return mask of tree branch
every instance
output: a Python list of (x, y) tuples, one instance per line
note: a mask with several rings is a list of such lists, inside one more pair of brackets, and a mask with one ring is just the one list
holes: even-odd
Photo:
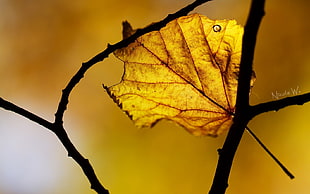
[(65, 129), (60, 125), (54, 124), (52, 129), (53, 131), (66, 149), (68, 153), (68, 157), (70, 157), (76, 161), (80, 167), (81, 167), (89, 182), (91, 186), (91, 189), (95, 190), (98, 194), (109, 194), (109, 191), (103, 187), (96, 175), (94, 170), (88, 159), (84, 158), (79, 152), (73, 144), (67, 134)]
[(226, 139), (224, 143), (223, 148), (219, 150), (219, 158), (218, 162), (217, 167), (211, 188), (208, 194), (224, 194), (228, 185), (228, 180), (234, 156), (248, 122), (250, 120), (248, 116), (249, 102), (250, 83), (252, 74), (252, 66), (254, 55), (254, 51), (256, 42), (256, 38), (260, 23), (262, 18), (264, 14), (264, 6), (265, 0), (252, 0), (250, 12), (245, 26), (244, 31), (242, 46), (242, 54), (241, 59), (237, 93), (236, 108), (234, 122), (229, 131)]
[(267, 102), (256, 105), (250, 107), (250, 112), (249, 110), (250, 116), (252, 118), (262, 113), (270, 111), (277, 111), (288, 106), (293, 105), (302, 105), (305, 103), (310, 101), (310, 92), (305, 94), (289, 97), (274, 101)]
[[(224, 194), (228, 185), (228, 180), (233, 160), (235, 153), (243, 134), (245, 128), (250, 119), (261, 113), (273, 110), (278, 110), (290, 105), (301, 105), (310, 100), (310, 93), (292, 97), (285, 98), (280, 100), (263, 103), (253, 106), (249, 106), (249, 99), (250, 83), (252, 71), (252, 65), (257, 34), (260, 23), (264, 13), (264, 0), (252, 0), (251, 8), (247, 22), (245, 26), (242, 47), (242, 56), (241, 60), (237, 94), (236, 111), (234, 119), (234, 123), (230, 129), (222, 149), (219, 152), (219, 159), (212, 186), (209, 193), (212, 194)], [(104, 188), (98, 179), (88, 159), (84, 158), (78, 151), (72, 143), (67, 134), (63, 126), (63, 118), (69, 102), (69, 97), (75, 86), (79, 83), (86, 73), (92, 66), (108, 57), (113, 51), (127, 46), (141, 36), (149, 32), (161, 29), (169, 22), (179, 17), (186, 15), (195, 8), (200, 5), (211, 0), (196, 0), (191, 4), (174, 13), (169, 15), (161, 21), (152, 24), (142, 29), (138, 29), (133, 35), (113, 45), (109, 45), (106, 49), (88, 61), (82, 64), (80, 68), (70, 80), (66, 87), (62, 90), (62, 95), (55, 114), (55, 121), (52, 123), (0, 97), (0, 107), (16, 113), (37, 123), (54, 132), (68, 152), (68, 156), (73, 158), (80, 166), (91, 184), (91, 188), (100, 194), (107, 194), (110, 192)]]
[(55, 123), (59, 123), (59, 124), (63, 123), (63, 116), (69, 102), (68, 100), (69, 96), (73, 89), (79, 82), (84, 76), (87, 70), (97, 63), (104, 60), (106, 58), (113, 52), (118, 49), (128, 46), (129, 44), (133, 42), (139, 37), (149, 32), (158, 30), (165, 26), (169, 22), (179, 17), (186, 15), (191, 11), (200, 5), (207, 2), (212, 0), (197, 0), (192, 3), (172, 14), (169, 14), (167, 17), (160, 21), (152, 24), (142, 29), (138, 29), (134, 34), (127, 38), (113, 45), (109, 45), (106, 49), (88, 61), (82, 64), (81, 68), (77, 72), (72, 78), (69, 82), (67, 86), (63, 89), (61, 99), (57, 110), (55, 116)]
[(57, 125), (56, 123), (52, 123), (26, 110), (8, 101), (7, 101), (0, 97), (0, 107), (4, 108), (5, 109), (16, 113), (36, 123), (41, 125), (55, 133), (55, 134), (61, 142), (67, 151), (69, 157), (72, 157), (79, 165), (88, 179), (91, 185), (91, 188), (95, 190), (98, 194), (109, 194), (108, 190), (105, 189), (99, 181), (95, 173), (93, 168), (89, 162), (88, 159), (86, 159), (80, 154), (71, 141), (62, 125)]
[(154, 23), (142, 29), (138, 29), (133, 35), (113, 45), (109, 45), (104, 51), (98, 54), (87, 62), (83, 63), (79, 70), (75, 74), (70, 80), (66, 87), (62, 91), (62, 95), (55, 114), (55, 120), (53, 124), (40, 117), (1, 98), (0, 101), (0, 107), (12, 111), (33, 121), (37, 123), (54, 132), (68, 152), (68, 156), (73, 158), (80, 166), (87, 177), (91, 185), (91, 188), (95, 190), (99, 194), (108, 194), (109, 192), (102, 185), (99, 181), (91, 165), (88, 160), (83, 157), (78, 151), (72, 143), (67, 134), (63, 126), (63, 121), (64, 113), (67, 108), (69, 101), (69, 97), (74, 88), (81, 80), (86, 72), (95, 64), (107, 58), (110, 54), (116, 50), (127, 46), (134, 41), (139, 37), (149, 32), (153, 31), (158, 30), (163, 27), (169, 22), (179, 17), (186, 15), (195, 8), (202, 4), (212, 0), (197, 0), (192, 3), (181, 9), (173, 14), (169, 14), (166, 18), (156, 23)]
[(0, 97), (0, 107), (4, 108), (5, 109), (16, 113), (38, 124), (43, 126), (48, 129), (51, 129), (53, 124), (53, 123), (50, 122), (28, 111), (6, 100)]

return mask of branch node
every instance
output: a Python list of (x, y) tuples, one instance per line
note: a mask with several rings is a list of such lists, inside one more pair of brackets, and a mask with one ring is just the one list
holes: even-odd
[(218, 148), (220, 149), (217, 149), (218, 155), (221, 155), (222, 153), (222, 148)]

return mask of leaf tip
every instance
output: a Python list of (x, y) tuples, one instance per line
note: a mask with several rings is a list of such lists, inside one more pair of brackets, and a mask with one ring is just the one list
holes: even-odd
[(123, 21), (122, 23), (123, 29), (122, 31), (123, 39), (125, 39), (132, 35), (133, 33), (134, 35), (135, 29), (134, 31), (131, 25), (128, 21)]

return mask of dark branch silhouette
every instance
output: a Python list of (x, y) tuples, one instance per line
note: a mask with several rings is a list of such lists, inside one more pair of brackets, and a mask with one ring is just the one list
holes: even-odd
[[(237, 96), (236, 111), (234, 119), (234, 123), (230, 129), (222, 149), (219, 150), (219, 159), (217, 168), (211, 189), (209, 194), (221, 194), (225, 193), (228, 183), (228, 179), (234, 155), (241, 139), (248, 122), (257, 115), (272, 110), (278, 110), (290, 105), (302, 105), (310, 100), (310, 93), (286, 98), (280, 100), (263, 103), (252, 106), (249, 105), (249, 100), (250, 82), (252, 71), (252, 63), (254, 56), (254, 50), (256, 41), (256, 37), (261, 20), (264, 14), (264, 0), (252, 0), (251, 10), (246, 25), (243, 40), (242, 50), (242, 57), (240, 67), (240, 71)], [(54, 132), (68, 152), (68, 156), (73, 158), (80, 166), (91, 184), (91, 188), (100, 194), (109, 194), (108, 190), (104, 188), (98, 179), (93, 168), (88, 160), (81, 155), (72, 143), (67, 134), (63, 126), (63, 118), (69, 102), (69, 97), (74, 88), (81, 80), (89, 69), (95, 64), (105, 59), (115, 50), (126, 46), (133, 42), (139, 37), (149, 32), (157, 30), (163, 27), (169, 22), (179, 17), (186, 15), (195, 8), (200, 5), (211, 0), (197, 0), (173, 14), (169, 14), (166, 18), (156, 23), (154, 23), (142, 29), (138, 29), (133, 35), (113, 45), (109, 45), (105, 50), (83, 64), (69, 82), (63, 91), (55, 116), (55, 121), (52, 123), (0, 97), (0, 107), (18, 114)]]
[(0, 97), (0, 107), (4, 108), (5, 109), (16, 113), (38, 124), (43, 126), (44, 127), (51, 130), (53, 123), (50, 122), (28, 111), (6, 100)]
[(181, 9), (173, 14), (169, 14), (167, 17), (160, 21), (152, 24), (142, 29), (138, 29), (134, 34), (127, 38), (113, 45), (109, 45), (104, 51), (98, 54), (87, 62), (83, 63), (82, 66), (69, 82), (65, 89), (63, 91), (62, 95), (57, 111), (55, 115), (55, 123), (61, 124), (63, 121), (63, 116), (68, 104), (68, 99), (70, 94), (73, 89), (79, 82), (84, 76), (85, 72), (91, 67), (98, 62), (102, 61), (106, 58), (113, 52), (118, 49), (128, 46), (129, 44), (133, 42), (139, 37), (149, 32), (158, 30), (165, 26), (169, 22), (175, 19), (188, 14), (191, 11), (200, 5), (207, 2), (212, 0), (197, 0), (192, 3)]
[(293, 105), (302, 105), (305, 103), (310, 101), (310, 93), (306, 93), (306, 94), (299, 95), (290, 97), (288, 97), (274, 101), (267, 102), (258, 104), (250, 107), (250, 111), (249, 112), (251, 113), (250, 117), (255, 117), (255, 116), (265, 112), (272, 111), (277, 111), (288, 106)]
[(5, 100), (2, 98), (0, 98), (0, 107), (4, 108), (5, 109), (16, 113), (36, 123), (41, 125), (55, 133), (58, 138), (61, 142), (67, 151), (68, 152), (68, 156), (73, 158), (79, 165), (88, 179), (91, 185), (91, 188), (95, 190), (98, 194), (109, 194), (108, 190), (105, 189), (99, 181), (95, 173), (93, 168), (89, 162), (88, 159), (86, 159), (80, 154), (71, 141), (62, 125), (58, 125), (57, 123), (52, 123), (26, 110), (10, 102)]
[(264, 6), (265, 0), (252, 0), (250, 11), (244, 30), (243, 40), (242, 45), (242, 53), (240, 67), (238, 86), (236, 104), (236, 110), (233, 124), (230, 129), (227, 136), (222, 149), (219, 150), (219, 158), (218, 162), (217, 167), (211, 188), (208, 194), (224, 194), (228, 185), (228, 180), (231, 168), (235, 153), (237, 149), (241, 139), (244, 131), (249, 121), (250, 120), (248, 116), (249, 104), (250, 82), (252, 73), (252, 66), (256, 41), (256, 37), (260, 23), (264, 14)]
[(77, 72), (70, 80), (64, 90), (63, 88), (61, 99), (58, 105), (57, 110), (55, 114), (55, 119), (54, 124), (22, 108), (10, 102), (0, 98), (0, 107), (12, 111), (29, 119), (41, 125), (55, 133), (67, 151), (68, 152), (68, 156), (73, 158), (80, 166), (91, 184), (91, 188), (99, 194), (107, 194), (110, 192), (103, 187), (96, 175), (95, 172), (88, 159), (84, 158), (75, 147), (69, 138), (63, 126), (63, 121), (64, 113), (67, 108), (69, 101), (69, 97), (71, 93), (74, 88), (80, 81), (84, 76), (85, 73), (95, 64), (103, 60), (109, 56), (113, 52), (117, 49), (128, 46), (129, 44), (133, 42), (139, 37), (149, 32), (153, 31), (158, 30), (163, 27), (169, 22), (179, 17), (186, 15), (195, 8), (200, 5), (211, 0), (197, 0), (192, 3), (181, 9), (173, 14), (169, 14), (167, 17), (160, 21), (152, 24), (142, 29), (138, 29), (133, 35), (113, 45), (109, 45), (104, 51), (98, 54), (87, 62), (83, 63), (81, 67)]

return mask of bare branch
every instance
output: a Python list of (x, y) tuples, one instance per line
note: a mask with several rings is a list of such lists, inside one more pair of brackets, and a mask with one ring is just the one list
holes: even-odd
[(5, 109), (16, 113), (38, 124), (43, 126), (48, 129), (51, 129), (53, 124), (50, 122), (28, 111), (0, 97), (0, 107), (4, 108)]
[(310, 101), (310, 93), (306, 93), (306, 94), (299, 95), (285, 98), (279, 100), (267, 102), (256, 105), (250, 107), (250, 112), (249, 110), (250, 116), (252, 118), (258, 115), (259, 114), (270, 111), (277, 111), (288, 106), (295, 105), (302, 105), (305, 103)]
[(152, 31), (158, 30), (163, 27), (169, 22), (179, 17), (186, 15), (191, 11), (198, 6), (212, 0), (197, 0), (192, 3), (178, 11), (173, 14), (169, 14), (166, 18), (158, 22), (148, 26), (142, 29), (137, 30), (133, 35), (113, 45), (109, 45), (104, 51), (98, 54), (87, 62), (83, 63), (79, 70), (76, 73), (70, 80), (64, 90), (63, 88), (62, 94), (57, 110), (55, 114), (55, 120), (53, 124), (40, 117), (1, 98), (0, 101), (0, 107), (12, 111), (33, 121), (49, 129), (55, 133), (68, 152), (68, 156), (72, 157), (80, 166), (87, 177), (91, 185), (91, 188), (95, 190), (99, 194), (108, 194), (109, 192), (102, 185), (99, 181), (91, 165), (88, 160), (83, 157), (78, 151), (72, 143), (63, 127), (63, 116), (69, 102), (69, 97), (71, 93), (74, 88), (80, 81), (84, 76), (88, 69), (89, 69), (95, 64), (103, 60), (108, 57), (111, 53), (120, 48), (125, 47), (136, 40), (140, 36)]
[(67, 134), (64, 128), (60, 125), (54, 124), (52, 129), (63, 145), (66, 149), (68, 153), (69, 158), (70, 157), (76, 161), (82, 169), (88, 180), (91, 186), (91, 189), (95, 190), (98, 194), (109, 194), (109, 191), (103, 187), (96, 175), (94, 170), (88, 159), (84, 158), (79, 152), (73, 144)]
[(236, 111), (233, 124), (230, 129), (222, 149), (219, 152), (219, 158), (217, 168), (209, 194), (224, 194), (228, 185), (228, 180), (231, 168), (235, 153), (237, 149), (241, 139), (244, 131), (250, 119), (248, 118), (249, 100), (250, 82), (252, 74), (252, 66), (254, 55), (254, 51), (256, 42), (256, 38), (260, 23), (264, 14), (264, 6), (265, 0), (252, 0), (251, 7), (247, 22), (245, 26), (243, 38), (242, 48), (242, 52), (238, 85), (236, 105)]
[(36, 123), (41, 125), (55, 133), (67, 151), (68, 152), (68, 156), (73, 158), (80, 166), (88, 179), (91, 185), (91, 188), (95, 190), (98, 194), (109, 194), (108, 190), (105, 189), (101, 184), (96, 176), (96, 175), (93, 168), (89, 162), (87, 158), (86, 160), (78, 151), (72, 143), (62, 125), (58, 125), (50, 122), (24, 109), (8, 101), (7, 101), (0, 97), (0, 107), (4, 108), (5, 109), (16, 113)]
[[(257, 34), (260, 23), (264, 13), (264, 6), (265, 0), (252, 0), (251, 8), (244, 32), (242, 50), (242, 57), (240, 67), (236, 107), (236, 111), (234, 119), (234, 123), (230, 129), (222, 149), (219, 152), (219, 159), (212, 186), (209, 193), (212, 194), (224, 194), (228, 185), (228, 179), (230, 172), (232, 163), (235, 153), (247, 124), (252, 118), (261, 113), (274, 110), (278, 110), (291, 105), (301, 105), (310, 100), (310, 93), (292, 97), (285, 98), (280, 100), (263, 103), (253, 106), (249, 106), (249, 98), (250, 82), (252, 71), (252, 65)], [(69, 102), (69, 97), (75, 86), (79, 83), (86, 73), (92, 66), (108, 57), (113, 51), (127, 46), (141, 36), (149, 32), (158, 30), (165, 26), (168, 22), (180, 17), (186, 15), (196, 7), (211, 0), (197, 0), (173, 14), (169, 14), (167, 17), (160, 21), (152, 24), (142, 29), (138, 29), (133, 35), (113, 45), (108, 45), (106, 49), (88, 61), (82, 64), (80, 68), (70, 80), (66, 87), (62, 90), (62, 95), (55, 114), (55, 121), (52, 123), (0, 97), (0, 107), (16, 113), (37, 123), (54, 132), (68, 152), (68, 156), (73, 158), (79, 165), (90, 182), (91, 188), (100, 194), (109, 194), (109, 191), (105, 189), (98, 179), (93, 168), (88, 160), (81, 155), (72, 143), (67, 134), (63, 126), (63, 118)]]
[(186, 15), (191, 11), (200, 5), (207, 2), (212, 0), (197, 0), (192, 3), (172, 14), (169, 14), (167, 17), (160, 21), (152, 24), (142, 29), (138, 29), (133, 35), (113, 45), (109, 45), (105, 50), (98, 54), (87, 62), (83, 63), (81, 67), (78, 71), (72, 78), (67, 85), (63, 91), (59, 105), (57, 111), (55, 115), (55, 123), (63, 123), (63, 116), (68, 104), (68, 99), (70, 94), (73, 89), (79, 82), (84, 76), (87, 70), (97, 63), (103, 60), (109, 56), (113, 52), (118, 49), (128, 46), (129, 44), (133, 42), (139, 37), (149, 32), (158, 30), (163, 27), (169, 22), (179, 17)]

